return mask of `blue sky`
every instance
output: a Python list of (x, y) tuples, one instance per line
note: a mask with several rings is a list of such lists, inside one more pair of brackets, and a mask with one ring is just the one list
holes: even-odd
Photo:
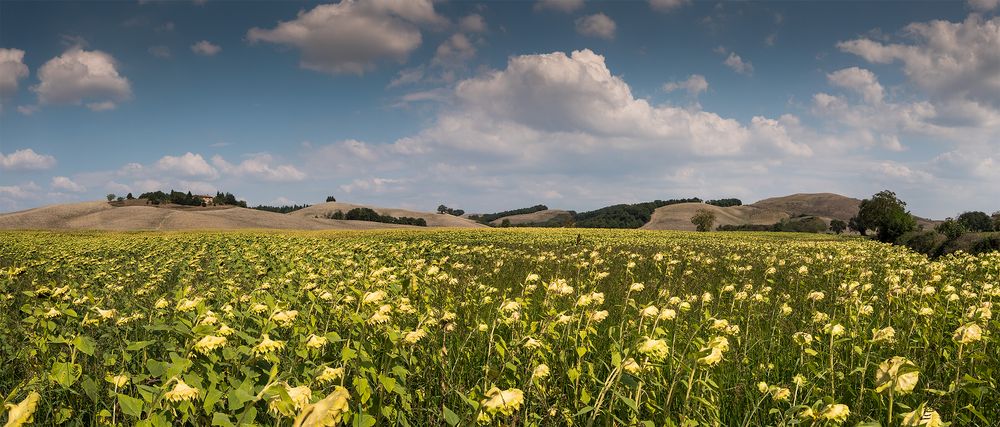
[(586, 2), (575, 0), (472, 2), (359, 0), (339, 3), (202, 1), (0, 2), (0, 212), (151, 190), (231, 191), (253, 204), (316, 203), (332, 194), (342, 201), (431, 210), (442, 203), (478, 213), (541, 204), (578, 211), (616, 203), (685, 197), (739, 197), (746, 202), (798, 192), (834, 192), (862, 198), (886, 188), (896, 191), (918, 215), (940, 218), (968, 210), (1000, 210), (1000, 24), (998, 0), (942, 1), (696, 1), (674, 0)]

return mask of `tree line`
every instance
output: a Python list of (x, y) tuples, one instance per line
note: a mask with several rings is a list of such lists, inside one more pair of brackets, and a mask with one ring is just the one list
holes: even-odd
[(493, 221), (500, 218), (515, 215), (527, 214), (542, 211), (548, 210), (547, 205), (539, 204), (530, 207), (499, 212), (488, 214), (474, 214), (469, 216), (469, 219), (485, 224), (488, 224)]
[(323, 218), (341, 220), (355, 220), (394, 224), (421, 226), (426, 227), (427, 225), (425, 218), (401, 217), (395, 217), (387, 215), (380, 215), (373, 209), (361, 207), (349, 210), (346, 214), (340, 210), (333, 212), (329, 212), (322, 216)]
[(312, 206), (308, 204), (297, 205), (299, 204), (292, 204), (294, 205), (270, 206), (264, 205), (260, 205), (252, 207), (252, 209), (284, 214), (292, 212), (306, 208)]

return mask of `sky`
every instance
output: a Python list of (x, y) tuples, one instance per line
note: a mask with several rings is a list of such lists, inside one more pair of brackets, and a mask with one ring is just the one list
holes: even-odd
[(327, 196), (355, 203), (433, 211), (440, 203), (471, 212), (492, 212), (540, 204), (581, 211), (613, 204), (677, 198), (739, 198), (746, 202), (795, 193), (833, 192), (862, 199), (884, 189), (895, 191), (915, 215), (941, 219), (969, 210), (1000, 210), (1000, 0), (936, 1), (719, 1), (682, 0), (614, 1), (549, 0), (489, 2), (412, 0), (344, 0), (340, 2), (185, 0), (50, 2), (4, 0), (0, 2), (0, 212), (149, 191), (231, 192), (253, 204), (322, 203)]

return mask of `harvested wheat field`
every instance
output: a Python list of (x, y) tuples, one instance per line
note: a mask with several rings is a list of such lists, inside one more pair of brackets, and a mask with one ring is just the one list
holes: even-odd
[(649, 222), (640, 228), (650, 230), (681, 230), (692, 231), (696, 228), (691, 219), (697, 211), (703, 209), (711, 211), (715, 214), (715, 225), (733, 225), (752, 224), (769, 225), (790, 217), (787, 213), (763, 209), (753, 206), (720, 207), (703, 203), (682, 203), (660, 207), (655, 210)]
[(337, 229), (354, 230), (384, 228), (405, 228), (409, 226), (362, 221), (335, 220), (289, 215), (236, 207), (201, 210), (146, 206), (113, 207), (106, 202), (85, 202), (73, 204), (55, 205), (6, 214), (0, 214), (0, 229), (11, 230), (102, 230), (125, 231), (153, 230), (168, 231), (183, 230), (234, 229), (267, 229), (312, 230)]

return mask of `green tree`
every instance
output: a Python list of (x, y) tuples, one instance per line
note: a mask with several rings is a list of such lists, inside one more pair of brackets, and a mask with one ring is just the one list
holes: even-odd
[(500, 227), (505, 227), (503, 228), (510, 227), (511, 227), (511, 222), (509, 219), (505, 218), (501, 221)]
[(936, 226), (935, 229), (938, 233), (945, 235), (949, 240), (954, 240), (967, 232), (966, 227), (959, 221), (957, 221), (949, 217), (944, 221)]
[(989, 215), (980, 211), (971, 211), (969, 212), (965, 212), (959, 215), (956, 221), (966, 228), (969, 232), (988, 232), (993, 230), (993, 222)]
[(893, 191), (884, 190), (874, 195), (871, 199), (862, 200), (857, 218), (856, 225), (866, 230), (872, 230), (876, 232), (876, 236), (879, 241), (890, 243), (895, 241), (901, 235), (916, 228), (916, 221), (906, 209), (906, 203), (899, 199)]
[(868, 228), (863, 224), (858, 216), (850, 218), (848, 224), (848, 228), (857, 232), (862, 236), (866, 236)]
[(696, 226), (696, 230), (700, 232), (705, 232), (710, 231), (714, 223), (716, 218), (714, 213), (706, 209), (699, 209), (691, 219), (691, 222)]
[(829, 229), (834, 232), (837, 234), (842, 234), (847, 228), (848, 224), (840, 219), (833, 219), (830, 223)]
[(106, 198), (109, 203), (110, 202), (116, 199), (116, 195), (112, 193), (110, 193), (106, 195)]
[(993, 227), (994, 231), (1000, 231), (1000, 211), (997, 211), (992, 214), (991, 219), (992, 217)]
[(334, 196), (327, 196), (325, 200), (327, 202), (336, 202), (336, 200)]

